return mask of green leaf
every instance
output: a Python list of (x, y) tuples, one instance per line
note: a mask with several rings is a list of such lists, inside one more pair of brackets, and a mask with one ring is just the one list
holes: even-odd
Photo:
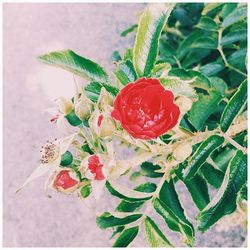
[(245, 5), (237, 8), (231, 13), (226, 17), (225, 18), (222, 23), (222, 27), (225, 28), (237, 22), (241, 21), (245, 18), (247, 17), (247, 5)]
[(87, 97), (94, 102), (97, 102), (101, 91), (101, 88), (104, 87), (111, 95), (115, 96), (119, 93), (119, 89), (118, 89), (115, 87), (107, 84), (96, 82), (92, 82), (86, 86), (85, 89)]
[(84, 186), (80, 189), (80, 193), (83, 198), (87, 198), (90, 194), (92, 190), (91, 189), (91, 184), (87, 184), (89, 185)]
[(207, 76), (214, 76), (218, 74), (220, 72), (225, 68), (225, 65), (222, 63), (218, 62), (214, 61), (216, 62), (212, 62), (204, 65), (200, 67), (200, 71)]
[(225, 81), (222, 79), (218, 77), (214, 77), (216, 76), (212, 77), (209, 77), (210, 82), (214, 88), (218, 90), (220, 92), (221, 96), (227, 96), (228, 87)]
[(138, 191), (132, 190), (131, 190), (116, 183), (112, 181), (107, 181), (106, 184), (106, 186), (109, 192), (113, 195), (119, 198), (123, 199), (127, 201), (141, 201), (150, 199), (152, 196), (152, 194), (148, 193), (143, 193)]
[(175, 76), (181, 79), (181, 80), (185, 80), (189, 81), (190, 79), (190, 86), (191, 84), (194, 88), (195, 87), (207, 90), (211, 87), (211, 84), (209, 80), (206, 76), (199, 72), (194, 70), (177, 69), (173, 69), (169, 71), (169, 76)]
[(217, 42), (217, 40), (210, 37), (202, 37), (200, 38), (199, 38), (193, 42), (189, 48), (194, 49), (194, 48), (205, 49), (211, 49), (216, 50), (218, 45)]
[(120, 35), (123, 37), (127, 36), (128, 34), (133, 32), (137, 29), (138, 25), (137, 24), (133, 24), (135, 25), (132, 25), (128, 28), (123, 31), (122, 31)]
[(240, 30), (228, 32), (225, 36), (222, 37), (220, 45), (221, 44), (223, 46), (235, 43), (236, 42), (243, 41), (247, 39), (247, 29), (242, 29)]
[(73, 126), (80, 126), (78, 125), (82, 124), (82, 122), (75, 113), (75, 112), (73, 109), (70, 113), (65, 116), (65, 117), (69, 123)]
[(117, 226), (119, 227), (115, 227), (111, 236), (110, 239), (114, 238), (116, 235), (120, 233), (124, 230), (125, 226)]
[(231, 160), (226, 172), (223, 182), (220, 188), (217, 193), (212, 200), (199, 214), (197, 218), (200, 222), (199, 229), (203, 232), (208, 229), (221, 218), (226, 215), (230, 214), (235, 211), (236, 207), (236, 201), (237, 195), (240, 190), (246, 182), (247, 178), (247, 157), (241, 151), (237, 151), (233, 159)]
[(183, 173), (184, 179), (190, 179), (194, 177), (194, 176), (202, 165), (205, 163), (206, 159), (210, 156), (212, 152), (218, 148), (220, 146), (221, 146), (224, 141), (224, 138), (218, 135), (213, 135), (209, 137), (198, 147), (198, 148), (193, 155), (189, 163), (187, 168), (185, 169)]
[(187, 219), (184, 213), (184, 211), (179, 200), (178, 195), (176, 192), (172, 178), (169, 182), (167, 181), (165, 181), (160, 191), (159, 195), (159, 199), (167, 205), (175, 214), (179, 219), (192, 227), (192, 225)]
[(63, 166), (69, 166), (73, 161), (73, 156), (71, 152), (70, 151), (66, 151), (65, 153), (61, 155), (61, 160), (60, 165)]
[(121, 59), (122, 61), (122, 59), (118, 51), (115, 51), (113, 52), (111, 57), (112, 61), (117, 62), (119, 62)]
[(101, 66), (90, 60), (86, 58), (80, 56), (71, 50), (63, 50), (65, 51), (61, 51), (51, 52), (51, 53), (40, 56), (38, 58), (41, 62), (67, 70), (88, 80), (90, 80), (102, 82), (107, 82), (108, 78), (107, 74)]
[(218, 24), (211, 18), (207, 16), (202, 16), (199, 22), (196, 27), (200, 28), (201, 29), (213, 31), (217, 31), (218, 29)]
[(149, 162), (145, 162), (141, 164), (141, 172), (140, 170), (141, 175), (152, 178), (158, 178), (164, 175), (162, 174), (164, 173), (159, 173), (154, 171), (159, 170), (162, 168), (158, 165), (154, 165), (153, 163)]
[(169, 63), (163, 62), (165, 63), (159, 63), (155, 65), (151, 72), (151, 77), (155, 78), (159, 78), (162, 74), (167, 72), (171, 69), (171, 65)]
[(177, 49), (176, 54), (177, 57), (180, 61), (190, 50), (190, 46), (198, 39), (203, 36), (203, 32), (200, 30), (196, 30), (190, 34), (182, 41)]
[(81, 149), (85, 152), (89, 153), (90, 154), (94, 154), (94, 152), (92, 151), (87, 143), (84, 143), (81, 147)]
[(236, 8), (238, 3), (225, 3), (219, 15), (221, 17), (224, 19), (226, 17)]
[(137, 75), (135, 71), (134, 67), (131, 61), (130, 60), (126, 60), (125, 62), (123, 61), (119, 64), (117, 68), (114, 72), (115, 75), (120, 82), (124, 85), (126, 85), (128, 83), (133, 82), (137, 79)]
[(188, 119), (191, 124), (198, 130), (203, 131), (205, 128), (205, 124), (210, 115), (214, 113), (216, 109), (222, 98), (220, 93), (216, 90), (210, 90), (208, 95), (198, 94), (199, 98), (198, 101), (194, 102), (191, 109), (188, 113)]
[(159, 4), (149, 4), (144, 11), (140, 19), (134, 47), (133, 56), (133, 63), (138, 76), (148, 76), (154, 66), (157, 56), (159, 48), (159, 39), (163, 28), (173, 8), (173, 4), (166, 5), (157, 3)]
[(101, 215), (102, 216), (97, 217), (96, 222), (98, 226), (102, 229), (110, 228), (111, 227), (120, 226), (124, 225), (129, 224), (139, 219), (142, 215), (143, 214), (135, 214), (131, 215), (121, 218), (116, 217), (109, 213), (110, 212), (106, 212)]
[(216, 188), (218, 188), (220, 187), (223, 180), (224, 174), (223, 172), (215, 168), (211, 165), (207, 163), (204, 163), (200, 169), (200, 173), (202, 174), (209, 184)]
[(173, 246), (165, 236), (156, 224), (150, 217), (146, 217), (146, 218), (144, 221), (144, 226), (146, 237), (147, 240), (151, 248), (152, 247), (173, 247)]
[(246, 70), (245, 60), (247, 51), (244, 47), (243, 49), (240, 49), (229, 56), (228, 61), (228, 63), (236, 68), (237, 68), (245, 72)]
[(218, 155), (214, 158), (214, 161), (215, 163), (222, 172), (225, 172), (229, 162), (235, 154), (236, 150), (234, 149), (229, 148), (225, 148), (225, 150), (224, 150)]
[(200, 210), (201, 210), (208, 204), (210, 200), (208, 190), (207, 184), (205, 180), (198, 174), (197, 174), (190, 180), (184, 180), (184, 184), (185, 184), (188, 190), (191, 195), (193, 201), (198, 208)]
[(119, 204), (116, 209), (116, 211), (121, 212), (132, 212), (136, 211), (140, 208), (141, 208), (144, 203), (144, 201), (131, 202), (124, 200), (122, 200)]
[(136, 227), (132, 227), (124, 230), (118, 238), (113, 245), (113, 247), (127, 247), (134, 239), (137, 235), (139, 230), (139, 226), (134, 226)]
[(228, 103), (221, 117), (220, 124), (221, 130), (224, 132), (226, 132), (234, 120), (240, 112), (242, 108), (246, 103), (247, 99), (247, 80), (244, 80), (236, 92), (231, 98)]
[(155, 191), (157, 187), (156, 184), (151, 182), (149, 182), (141, 184), (134, 189), (136, 191), (148, 193), (156, 192)]
[(160, 78), (160, 81), (163, 86), (168, 90), (172, 91), (173, 92), (175, 97), (181, 95), (189, 97), (197, 97), (197, 95), (195, 91), (193, 86), (189, 83), (178, 78), (173, 78), (173, 77), (171, 78)]
[(202, 12), (202, 15), (206, 15), (210, 12), (218, 8), (223, 6), (225, 4), (223, 3), (206, 3), (204, 8)]
[(157, 198), (153, 200), (153, 205), (157, 213), (162, 216), (162, 217), (165, 221), (170, 229), (174, 231), (176, 231), (182, 234), (184, 241), (187, 245), (192, 246), (194, 242), (194, 230), (191, 224), (189, 223), (184, 222), (179, 218), (175, 215), (174, 211), (169, 208), (166, 204)]

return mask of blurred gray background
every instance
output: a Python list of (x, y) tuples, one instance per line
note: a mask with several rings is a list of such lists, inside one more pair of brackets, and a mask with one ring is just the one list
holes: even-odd
[[(51, 200), (43, 195), (43, 185), (45, 178), (41, 178), (30, 185), (16, 196), (15, 191), (18, 187), (38, 164), (40, 146), (49, 140), (61, 135), (49, 121), (50, 117), (42, 111), (53, 105), (53, 99), (60, 96), (71, 96), (74, 92), (74, 82), (71, 74), (55, 68), (40, 64), (36, 59), (37, 56), (50, 51), (70, 48), (78, 53), (99, 63), (108, 70), (112, 70), (111, 54), (115, 50), (123, 51), (133, 44), (134, 36), (129, 36), (124, 39), (119, 36), (120, 32), (138, 21), (138, 14), (144, 8), (145, 4), (29, 4), (5, 3), (3, 7), (4, 79), (4, 115), (3, 154), (4, 158), (3, 171), (3, 243), (5, 247), (104, 247), (111, 246), (109, 239), (111, 231), (102, 231), (95, 225), (95, 215), (92, 210), (87, 208), (76, 196), (66, 196), (53, 192)], [(205, 235), (197, 235), (197, 246), (240, 246), (245, 238), (246, 232), (239, 227), (227, 231), (218, 232), (215, 227)], [(190, 198), (182, 187), (178, 187), (182, 193), (181, 197), (185, 206), (189, 207), (188, 212), (192, 217), (197, 211), (193, 207)], [(116, 200), (105, 194), (97, 210), (103, 211), (116, 202)], [(130, 246), (146, 246), (142, 235)], [(173, 242), (178, 243), (178, 238), (174, 238)]]

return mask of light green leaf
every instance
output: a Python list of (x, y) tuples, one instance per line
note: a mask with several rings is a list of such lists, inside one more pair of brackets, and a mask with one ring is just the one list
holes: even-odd
[(215, 31), (219, 30), (218, 29), (218, 24), (211, 18), (207, 16), (202, 16), (200, 20), (199, 21), (199, 22), (196, 27), (200, 28), (201, 29)]
[(108, 77), (106, 72), (105, 72), (103, 68), (94, 62), (86, 58), (80, 56), (71, 50), (63, 50), (65, 51), (61, 51), (51, 52), (51, 53), (40, 56), (38, 58), (41, 62), (54, 66), (67, 70), (88, 80), (90, 80), (102, 82), (106, 82), (108, 81)]
[(152, 196), (152, 194), (148, 193), (144, 193), (137, 191), (129, 189), (118, 184), (113, 181), (107, 181), (106, 184), (106, 186), (109, 192), (113, 195), (119, 198), (123, 199), (127, 201), (141, 201), (150, 199)]
[(139, 219), (142, 215), (143, 214), (133, 214), (125, 217), (119, 218), (114, 216), (108, 212), (106, 212), (101, 215), (102, 216), (97, 217), (96, 222), (98, 226), (102, 229), (110, 228), (111, 227), (120, 226), (124, 225), (129, 224)]
[(247, 98), (247, 80), (245, 80), (240, 86), (236, 92), (231, 98), (222, 114), (220, 122), (221, 130), (224, 132), (226, 132), (234, 120), (240, 112), (242, 108), (246, 104)]
[(221, 44), (223, 46), (231, 44), (236, 42), (243, 41), (247, 39), (247, 29), (240, 29), (242, 30), (232, 31), (228, 33), (224, 36), (222, 37), (220, 45)]
[(115, 96), (119, 93), (119, 89), (113, 86), (107, 84), (96, 82), (92, 82), (86, 86), (85, 89), (87, 97), (94, 102), (97, 102), (100, 94), (101, 92), (101, 88), (104, 87), (111, 95)]
[(231, 160), (226, 172), (223, 182), (220, 188), (217, 193), (212, 200), (199, 214), (197, 218), (200, 222), (199, 230), (203, 232), (210, 228), (215, 223), (222, 217), (235, 211), (236, 207), (236, 201), (237, 195), (240, 190), (246, 182), (247, 178), (247, 157), (241, 151), (237, 151), (233, 159)]
[(221, 17), (224, 19), (226, 17), (236, 8), (238, 3), (225, 3), (219, 15)]
[(80, 193), (83, 198), (87, 198), (90, 194), (92, 190), (91, 188), (91, 184), (89, 184), (84, 186), (80, 189)]
[(146, 237), (147, 240), (151, 248), (152, 247), (173, 247), (173, 246), (165, 236), (156, 224), (150, 217), (146, 217), (146, 218), (144, 221), (144, 226)]
[(124, 85), (126, 85), (128, 83), (133, 82), (137, 79), (137, 75), (135, 71), (134, 67), (131, 61), (129, 60), (125, 61), (123, 61), (119, 64), (118, 64), (117, 68), (114, 72), (115, 75), (120, 82)]
[(127, 247), (134, 239), (137, 235), (139, 231), (139, 226), (134, 226), (136, 227), (132, 227), (124, 230), (118, 238), (113, 245), (113, 247)]
[(225, 18), (222, 23), (222, 27), (225, 28), (237, 22), (241, 21), (245, 18), (247, 17), (247, 5), (243, 5), (243, 6), (237, 8), (226, 17)]
[(216, 150), (219, 146), (221, 146), (224, 141), (224, 138), (218, 135), (213, 135), (209, 137), (198, 147), (198, 148), (193, 155), (190, 160), (187, 168), (183, 170), (183, 176), (185, 180), (193, 178), (199, 169), (205, 162), (212, 152)]
[(175, 97), (182, 95), (182, 96), (193, 97), (197, 97), (197, 95), (194, 89), (194, 88), (188, 81), (184, 81), (178, 78), (173, 77), (169, 78), (160, 78), (160, 81), (164, 88), (173, 92)]
[(173, 4), (163, 4), (158, 3), (156, 4), (149, 4), (144, 11), (140, 19), (134, 47), (133, 56), (133, 63), (138, 76), (148, 76), (154, 66), (158, 52), (159, 48), (159, 39), (163, 28), (173, 8)]

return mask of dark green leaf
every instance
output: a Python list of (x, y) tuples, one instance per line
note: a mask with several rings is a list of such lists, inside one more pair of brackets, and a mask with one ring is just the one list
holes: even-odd
[(90, 80), (102, 82), (106, 82), (108, 81), (108, 77), (106, 72), (105, 72), (103, 68), (94, 62), (86, 58), (80, 56), (71, 50), (66, 50), (62, 51), (58, 51), (43, 55), (38, 57), (38, 59), (44, 63), (54, 66), (62, 68), (82, 77), (88, 80)]
[(245, 72), (246, 71), (246, 67), (245, 62), (246, 54), (247, 50), (244, 48), (242, 49), (241, 49), (237, 51), (230, 55), (228, 59), (228, 63), (236, 68), (241, 70)]
[(212, 200), (199, 214), (197, 218), (200, 222), (199, 230), (203, 232), (208, 229), (222, 217), (235, 211), (236, 207), (236, 202), (237, 194), (246, 182), (247, 178), (247, 157), (241, 151), (237, 151), (237, 152), (233, 159), (231, 160), (226, 172), (223, 182), (220, 188), (217, 193)]
[(199, 98), (198, 101), (194, 102), (191, 109), (188, 113), (188, 119), (191, 124), (198, 130), (203, 131), (205, 128), (205, 124), (210, 115), (214, 113), (216, 109), (222, 98), (220, 93), (216, 90), (210, 90), (208, 95), (199, 94)]
[(218, 188), (220, 187), (223, 180), (224, 174), (223, 172), (215, 168), (211, 165), (207, 163), (203, 164), (199, 171), (200, 171), (209, 184), (216, 188)]
[(219, 15), (224, 19), (226, 17), (237, 7), (237, 3), (225, 3)]
[(65, 116), (65, 117), (72, 126), (80, 126), (78, 125), (82, 124), (82, 122), (75, 113), (75, 112), (73, 109), (70, 113)]
[(60, 165), (62, 166), (66, 166), (70, 165), (73, 161), (73, 156), (71, 152), (70, 151), (66, 151), (65, 153), (61, 155), (61, 160)]
[(129, 33), (133, 32), (137, 29), (138, 25), (136, 24), (133, 25), (126, 29), (122, 32), (121, 33), (120, 35), (123, 37), (127, 36)]
[(165, 203), (160, 200), (156, 198), (153, 202), (153, 205), (158, 214), (162, 216), (163, 220), (164, 219), (168, 226), (171, 230), (176, 231), (182, 234), (184, 241), (187, 245), (192, 246), (194, 242), (194, 230), (191, 224), (189, 223), (184, 222), (179, 218), (175, 215), (174, 211), (169, 208)]
[(232, 31), (228, 33), (224, 36), (222, 37), (220, 45), (221, 44), (223, 46), (247, 39), (247, 29), (240, 29), (242, 30)]
[(220, 72), (225, 68), (225, 65), (221, 62), (222, 63), (218, 62), (212, 62), (207, 64), (206, 64), (200, 67), (200, 71), (207, 76), (214, 76), (218, 74)]
[(154, 171), (159, 170), (162, 168), (158, 165), (154, 165), (153, 163), (149, 162), (145, 162), (141, 164), (141, 175), (148, 177), (154, 178), (158, 178), (162, 176), (164, 174), (162, 173), (158, 173)]
[(140, 19), (134, 47), (133, 56), (133, 63), (138, 76), (148, 76), (154, 66), (157, 57), (159, 44), (159, 39), (163, 28), (172, 10), (173, 6), (170, 4), (166, 5), (161, 3), (162, 4), (149, 4), (144, 11)]
[(120, 226), (124, 225), (129, 224), (139, 219), (142, 215), (143, 214), (135, 214), (131, 215), (121, 218), (116, 217), (109, 213), (110, 212), (106, 212), (101, 215), (102, 216), (97, 217), (96, 222), (98, 226), (102, 229), (110, 228), (111, 227)]
[(184, 170), (183, 175), (186, 180), (189, 179), (193, 178), (201, 166), (205, 163), (206, 159), (210, 156), (212, 152), (220, 146), (221, 146), (224, 141), (224, 138), (218, 135), (212, 135), (203, 142), (198, 148), (193, 155), (189, 163), (187, 168)]
[(135, 202), (131, 202), (124, 200), (122, 200), (119, 204), (116, 209), (116, 211), (123, 212), (133, 212), (138, 210), (144, 203), (144, 201)]
[(155, 191), (157, 187), (155, 183), (148, 182), (146, 183), (141, 184), (134, 189), (136, 191), (148, 193), (156, 192)]
[(146, 237), (147, 240), (151, 248), (152, 247), (173, 247), (173, 246), (165, 236), (156, 224), (150, 217), (146, 217), (146, 218), (144, 221), (144, 226)]
[(216, 50), (218, 45), (217, 42), (217, 40), (210, 37), (203, 37), (199, 38), (192, 43), (189, 48), (197, 48), (202, 49), (200, 48), (207, 49), (212, 49)]
[(119, 198), (123, 199), (127, 201), (141, 201), (150, 199), (152, 196), (152, 194), (148, 193), (143, 193), (138, 191), (132, 190), (110, 181), (106, 181), (106, 186), (109, 192), (113, 195)]
[(204, 8), (202, 12), (202, 15), (206, 15), (210, 12), (223, 6), (225, 4), (223, 3), (206, 3)]
[(207, 16), (202, 16), (200, 20), (196, 27), (200, 28), (201, 29), (208, 30), (217, 31), (218, 29), (218, 24), (211, 18)]
[(127, 247), (134, 239), (137, 235), (139, 230), (139, 226), (134, 226), (136, 227), (129, 228), (124, 230), (118, 238), (113, 245), (113, 247)]
[(236, 93), (232, 96), (225, 109), (221, 117), (220, 123), (221, 129), (224, 132), (226, 132), (230, 126), (234, 119), (240, 112), (242, 108), (246, 103), (247, 99), (247, 80), (245, 80), (240, 86)]

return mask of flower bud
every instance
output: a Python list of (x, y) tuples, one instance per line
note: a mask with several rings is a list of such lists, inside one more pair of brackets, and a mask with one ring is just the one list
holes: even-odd
[(102, 88), (99, 96), (98, 103), (99, 104), (101, 109), (105, 108), (105, 106), (109, 105), (109, 106), (113, 105), (113, 99), (109, 92), (103, 87)]
[(81, 96), (80, 99), (78, 99), (75, 105), (75, 114), (82, 120), (83, 120), (89, 117), (89, 114), (90, 116), (92, 106), (89, 99), (84, 96)]
[(56, 99), (57, 107), (58, 105), (59, 112), (65, 115), (69, 114), (72, 110), (73, 109), (73, 105), (71, 101), (72, 100), (69, 100), (64, 97), (59, 97), (61, 98)]
[(114, 120), (108, 115), (104, 113), (99, 113), (101, 112), (97, 111), (93, 113), (90, 120), (90, 126), (99, 137), (104, 137), (111, 136), (115, 130), (116, 129)]
[(187, 158), (192, 154), (192, 146), (188, 143), (181, 143), (175, 147), (173, 151), (173, 157), (178, 161), (183, 161)]
[(62, 170), (64, 171), (60, 171), (56, 177), (53, 183), (53, 187), (57, 190), (64, 193), (69, 194), (73, 192), (77, 189), (79, 185), (79, 181), (78, 181), (76, 176), (71, 172), (68, 170)]
[(185, 113), (191, 109), (192, 105), (192, 103), (193, 103), (191, 99), (183, 96), (181, 96), (177, 98), (175, 102), (179, 107), (182, 113)]

